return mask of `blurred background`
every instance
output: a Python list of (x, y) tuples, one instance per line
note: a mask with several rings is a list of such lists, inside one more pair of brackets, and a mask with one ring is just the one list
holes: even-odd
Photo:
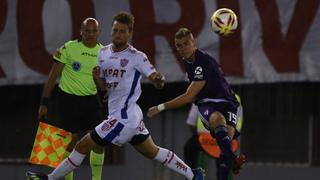
[[(193, 31), (200, 49), (206, 51), (218, 60), (235, 92), (241, 96), (244, 113), (244, 121), (241, 139), (241, 151), (248, 157), (248, 164), (235, 180), (294, 179), (320, 179), (320, 15), (319, 0), (188, 0), (80, 0), (0, 0), (0, 136), (2, 140), (0, 148), (0, 167), (1, 179), (23, 180), (25, 170), (38, 170), (49, 172), (50, 168), (27, 164), (38, 126), (37, 113), (43, 84), (47, 78), (52, 64), (51, 54), (67, 40), (79, 38), (79, 29), (82, 21), (87, 17), (95, 17), (100, 23), (102, 30), (100, 41), (103, 45), (110, 43), (110, 34), (112, 15), (122, 10), (131, 12), (135, 17), (135, 24), (132, 44), (147, 55), (156, 68), (165, 75), (168, 82), (163, 90), (157, 90), (144, 79), (142, 88), (143, 92), (139, 102), (144, 112), (151, 106), (172, 98), (184, 92), (188, 84), (181, 62), (174, 48), (173, 37), (179, 27), (187, 27)], [(129, 145), (122, 148), (108, 148), (106, 156), (107, 163), (104, 168), (104, 179), (175, 180), (182, 180), (182, 177), (165, 169), (159, 164), (144, 158)], [(179, 109), (167, 111), (154, 119), (145, 118), (145, 122), (157, 144), (172, 150), (182, 157), (184, 143), (191, 134), (185, 122), (190, 106), (186, 106)], [(210, 26), (210, 17), (215, 10), (222, 7), (228, 7), (238, 15), (239, 25), (237, 31), (229, 37), (219, 37)], [(50, 117), (47, 122), (58, 126), (59, 120), (55, 114), (57, 106), (55, 92), (50, 99)], [(90, 179), (90, 167), (85, 165), (75, 172), (76, 179)], [(207, 179), (214, 179), (215, 169), (214, 162), (208, 164)]]

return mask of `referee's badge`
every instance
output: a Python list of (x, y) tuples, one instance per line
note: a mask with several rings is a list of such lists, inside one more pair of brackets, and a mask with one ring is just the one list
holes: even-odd
[(77, 61), (76, 61), (72, 63), (72, 69), (75, 71), (80, 71), (81, 67), (81, 63)]
[(129, 60), (127, 59), (121, 59), (120, 62), (121, 67), (125, 67), (128, 63)]

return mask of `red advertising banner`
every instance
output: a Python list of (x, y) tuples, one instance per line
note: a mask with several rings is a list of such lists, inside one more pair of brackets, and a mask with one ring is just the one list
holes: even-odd
[[(308, 1), (288, 0), (283, 1), (269, 0), (240, 1), (228, 0), (199, 0), (195, 1), (173, 0), (152, 1), (148, 0), (107, 1), (87, 0), (79, 1), (73, 0), (63, 1), (49, 0), (45, 1), (35, 0), (31, 2), (20, 0), (0, 0), (0, 85), (25, 84), (35, 84), (42, 83), (46, 79), (52, 65), (51, 54), (67, 40), (79, 38), (79, 30), (82, 20), (88, 17), (96, 17), (101, 24), (102, 32), (100, 39), (102, 44), (110, 43), (111, 20), (114, 13), (123, 10), (131, 12), (135, 17), (134, 33), (132, 43), (138, 49), (145, 52), (153, 64), (164, 74), (169, 82), (185, 81), (184, 69), (174, 47), (174, 33), (181, 27), (187, 27), (192, 30), (197, 40), (198, 46), (216, 58), (220, 63), (229, 80), (232, 84), (281, 82), (286, 81), (320, 81), (320, 35), (320, 21), (319, 0)], [(239, 25), (236, 33), (228, 37), (220, 37), (212, 31), (209, 20), (213, 12), (220, 7), (226, 7), (231, 9), (238, 15)]]

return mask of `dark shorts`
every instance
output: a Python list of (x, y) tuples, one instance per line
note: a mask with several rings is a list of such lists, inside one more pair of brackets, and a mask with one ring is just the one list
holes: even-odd
[[(208, 122), (209, 120), (210, 115), (214, 112), (220, 112), (225, 118), (227, 125), (229, 125), (235, 128), (236, 131), (235, 136), (235, 137), (239, 136), (239, 132), (236, 129), (238, 117), (237, 119), (237, 105), (227, 102), (220, 102), (216, 103), (210, 102), (211, 103), (198, 104), (199, 113), (201, 114), (201, 119), (204, 121)], [(211, 131), (213, 131), (208, 128), (209, 127), (204, 124), (207, 129)]]
[(79, 96), (68, 94), (64, 92), (58, 87), (58, 103), (59, 117), (60, 127), (70, 132), (80, 134), (82, 135), (90, 130), (94, 129), (95, 126), (101, 123), (103, 119), (102, 106), (99, 102), (98, 96), (94, 95), (90, 96)]

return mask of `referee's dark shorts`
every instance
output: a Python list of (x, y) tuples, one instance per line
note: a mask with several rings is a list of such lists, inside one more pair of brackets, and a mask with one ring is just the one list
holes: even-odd
[(61, 128), (72, 133), (76, 133), (82, 135), (83, 135), (90, 130), (93, 130), (97, 125), (101, 123), (103, 119), (102, 106), (98, 98), (98, 95), (82, 96), (72, 95), (62, 91), (59, 87), (58, 90), (58, 115), (60, 124), (60, 128)]

